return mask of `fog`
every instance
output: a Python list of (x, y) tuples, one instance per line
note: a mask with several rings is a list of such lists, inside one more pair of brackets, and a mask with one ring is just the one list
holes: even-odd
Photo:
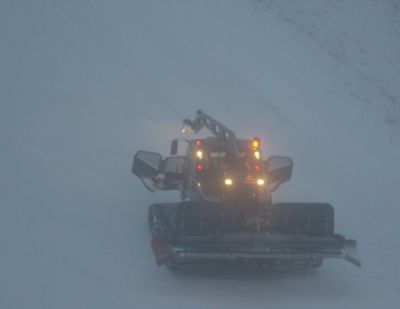
[[(269, 305), (278, 308), (397, 308), (400, 301), (400, 242), (399, 237), (400, 199), (400, 2), (393, 0), (316, 1), (241, 0), (169, 0), (130, 1), (124, 0), (49, 0), (29, 1), (1, 0), (0, 8), (0, 308), (264, 308)], [(363, 267), (359, 269), (343, 261), (327, 260), (319, 270), (257, 274), (234, 271), (217, 274), (179, 274), (155, 265), (146, 221), (148, 207), (155, 202), (179, 200), (176, 193), (149, 193), (130, 171), (134, 152), (143, 149), (168, 154), (170, 141), (180, 134), (182, 118), (192, 118), (197, 109), (202, 109), (222, 122), (242, 138), (262, 137), (264, 155), (278, 154), (292, 157), (295, 164), (293, 178), (273, 195), (274, 201), (318, 201), (331, 203), (335, 209), (336, 230), (358, 241)]]

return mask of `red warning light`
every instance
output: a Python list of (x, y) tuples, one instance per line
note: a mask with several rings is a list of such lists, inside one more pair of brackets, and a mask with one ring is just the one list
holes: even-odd
[(196, 140), (195, 142), (196, 146), (201, 146), (201, 140)]
[(198, 164), (196, 168), (198, 172), (199, 170), (199, 172), (203, 171), (203, 166), (204, 165)]
[(260, 170), (260, 165), (256, 164), (258, 165), (255, 165), (255, 171), (259, 172)]

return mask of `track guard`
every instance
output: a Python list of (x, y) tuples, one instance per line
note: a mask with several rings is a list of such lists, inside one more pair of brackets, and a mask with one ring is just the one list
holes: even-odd
[(163, 238), (159, 237), (154, 237), (151, 242), (152, 249), (155, 257), (156, 259), (156, 264), (159, 266), (171, 263), (175, 260), (175, 256), (173, 252), (171, 247), (165, 242)]

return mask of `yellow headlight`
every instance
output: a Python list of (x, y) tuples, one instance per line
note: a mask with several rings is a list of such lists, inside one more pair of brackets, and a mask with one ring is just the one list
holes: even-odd
[(252, 146), (254, 150), (259, 148), (260, 146), (260, 139), (256, 137), (252, 140)]
[(232, 179), (228, 178), (226, 179), (225, 179), (224, 183), (225, 181), (225, 185), (230, 186), (234, 183), (233, 182)]
[(200, 150), (199, 149), (196, 153), (196, 156), (201, 160), (203, 157), (203, 152)]
[(264, 179), (259, 179), (258, 178), (257, 183), (259, 186), (263, 186), (265, 183)]

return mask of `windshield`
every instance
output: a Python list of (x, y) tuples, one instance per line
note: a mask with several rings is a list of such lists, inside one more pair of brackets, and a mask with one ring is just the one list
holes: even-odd
[(219, 148), (217, 149), (210, 149), (208, 153), (208, 161), (211, 167), (218, 169), (225, 169), (229, 166), (236, 165), (242, 165), (248, 167), (254, 163), (254, 157), (251, 152), (247, 151), (239, 150), (238, 156), (234, 157), (223, 148)]

